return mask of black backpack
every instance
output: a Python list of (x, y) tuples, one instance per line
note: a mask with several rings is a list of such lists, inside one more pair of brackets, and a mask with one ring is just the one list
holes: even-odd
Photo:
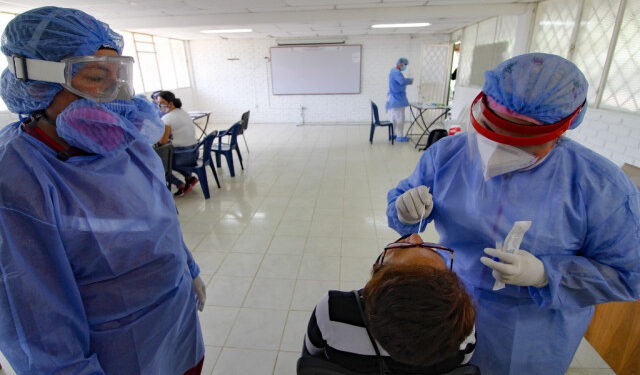
[(443, 129), (433, 129), (429, 134), (424, 150), (425, 150), (440, 139), (446, 137), (448, 134), (447, 130)]

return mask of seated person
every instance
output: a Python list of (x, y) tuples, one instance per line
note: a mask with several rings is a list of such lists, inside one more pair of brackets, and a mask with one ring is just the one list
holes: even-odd
[[(170, 139), (174, 147), (172, 169), (178, 172), (184, 176), (185, 180), (184, 182), (172, 174), (170, 176), (170, 182), (177, 187), (177, 191), (174, 196), (179, 197), (189, 192), (198, 181), (198, 178), (194, 176), (189, 172), (180, 168), (186, 166), (193, 166), (197, 163), (198, 153), (195, 149), (197, 142), (195, 136), (195, 126), (191, 118), (187, 112), (181, 109), (182, 103), (180, 99), (175, 97), (173, 93), (169, 91), (160, 91), (157, 96), (160, 110), (163, 114), (162, 119), (165, 125), (165, 132), (162, 138), (158, 142), (159, 146), (168, 143)], [(194, 150), (194, 152), (183, 152), (186, 150)]]
[(402, 238), (386, 247), (373, 266), (372, 277), (363, 289), (349, 292), (329, 291), (318, 303), (309, 322), (303, 348), (303, 354), (323, 358), (354, 372), (377, 373), (381, 367), (393, 373), (410, 374), (439, 374), (448, 372), (470, 361), (475, 347), (475, 310), (470, 298), (458, 278), (446, 265), (438, 249), (450, 251), (451, 265), (453, 261), (452, 251), (439, 245), (424, 243), (418, 234), (413, 234)]

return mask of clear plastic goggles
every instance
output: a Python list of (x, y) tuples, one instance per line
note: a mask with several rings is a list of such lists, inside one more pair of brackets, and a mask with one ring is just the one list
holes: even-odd
[(118, 56), (92, 55), (66, 58), (59, 62), (31, 59), (18, 56), (8, 57), (8, 69), (20, 80), (35, 80), (56, 83), (60, 84), (71, 92), (81, 97), (93, 100), (97, 102), (109, 102), (116, 99), (131, 100), (135, 94), (133, 86), (133, 68), (134, 58), (127, 56)]

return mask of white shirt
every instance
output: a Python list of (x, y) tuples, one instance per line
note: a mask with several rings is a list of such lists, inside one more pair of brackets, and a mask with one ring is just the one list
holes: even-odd
[(176, 108), (162, 117), (164, 124), (171, 127), (172, 143), (174, 147), (184, 147), (193, 145), (197, 143), (195, 135), (195, 126), (189, 114), (185, 111), (179, 108)]

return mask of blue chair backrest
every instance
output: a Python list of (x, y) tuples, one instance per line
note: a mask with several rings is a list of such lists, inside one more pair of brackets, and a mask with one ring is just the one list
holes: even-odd
[(246, 112), (242, 114), (241, 118), (242, 128), (242, 132), (239, 134), (243, 134), (241, 133), (248, 128), (248, 124), (250, 113), (250, 111), (246, 111)]
[(242, 122), (238, 121), (227, 130), (225, 131), (226, 135), (230, 135), (231, 139), (229, 143), (230, 144), (230, 148), (233, 149), (237, 144), (237, 138), (238, 134), (240, 134), (242, 130)]
[(216, 135), (215, 131), (214, 133), (208, 134), (203, 140), (198, 143), (198, 148), (203, 147), (203, 152), (202, 165), (208, 165), (208, 164), (211, 160), (211, 151), (214, 140), (216, 136)]
[(377, 125), (378, 124), (380, 123), (379, 119), (378, 108), (376, 104), (372, 101), (371, 100), (372, 116), (372, 123)]

